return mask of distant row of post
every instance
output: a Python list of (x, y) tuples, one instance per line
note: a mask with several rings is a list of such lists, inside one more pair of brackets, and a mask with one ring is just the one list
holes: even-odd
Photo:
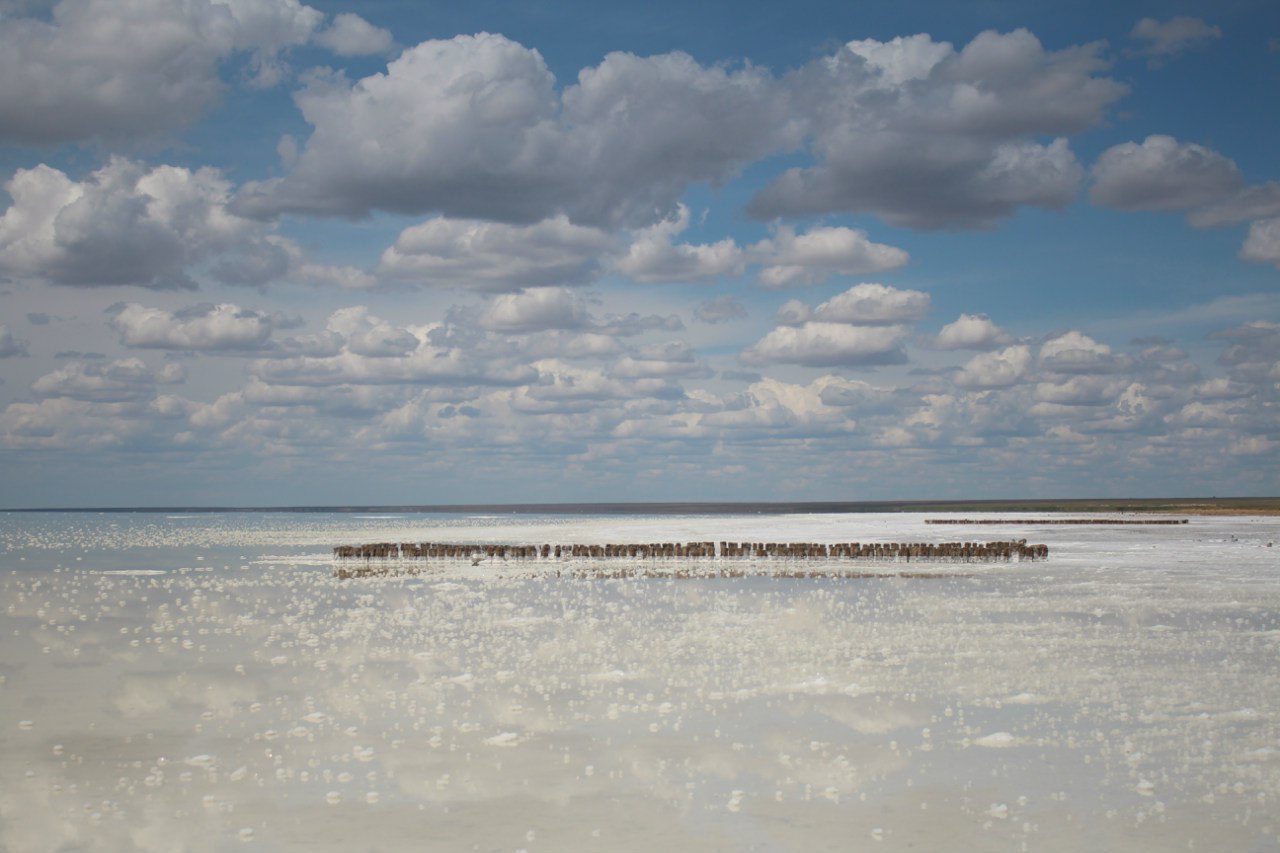
[(1187, 524), (1189, 519), (1111, 519), (1107, 518), (1027, 519), (948, 519), (927, 519), (924, 523), (934, 525), (1174, 525)]

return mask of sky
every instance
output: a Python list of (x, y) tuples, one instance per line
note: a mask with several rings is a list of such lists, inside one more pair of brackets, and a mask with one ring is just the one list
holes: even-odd
[(0, 0), (0, 508), (732, 500), (757, 501), (1277, 495), (1280, 478), (1280, 7), (1270, 0), (1199, 2), (651, 2), (645, 4), (258, 0)]

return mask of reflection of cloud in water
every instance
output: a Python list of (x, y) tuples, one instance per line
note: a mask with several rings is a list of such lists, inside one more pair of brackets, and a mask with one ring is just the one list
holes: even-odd
[[(1218, 518), (1160, 531), (1062, 531), (1049, 562), (924, 583), (902, 580), (579, 581), (536, 576), (499, 579), (486, 568), (425, 577), (338, 582), (321, 566), (294, 565), (264, 531), (228, 532), (233, 519), (182, 519), (179, 525), (205, 546), (257, 537), (279, 556), (273, 568), (238, 554), (209, 571), (109, 574), (93, 569), (40, 569), (30, 543), (47, 538), (46, 568), (87, 547), (68, 532), (22, 535), (28, 563), (0, 579), (0, 722), (0, 850), (296, 850), (435, 848), (674, 850), (842, 850), (873, 843), (880, 849), (1153, 850), (1199, 842), (1200, 849), (1274, 850), (1279, 829), (1266, 819), (1280, 792), (1280, 686), (1272, 676), (1280, 641), (1280, 596), (1264, 549), (1242, 550), (1238, 541), (1274, 538), (1276, 521)], [(771, 522), (770, 538), (806, 540), (926, 538), (922, 519), (828, 517), (683, 519), (677, 525), (731, 540)], [(579, 541), (658, 541), (657, 520), (557, 520), (555, 538)], [(305, 519), (293, 539), (350, 539), (352, 521)], [(487, 520), (486, 538), (539, 539), (533, 522)], [(196, 564), (196, 552), (172, 552), (174, 566)], [(409, 519), (365, 519), (361, 525), (406, 525)]]
[(883, 696), (878, 694), (873, 696), (819, 696), (812, 700), (813, 707), (821, 713), (859, 733), (870, 735), (881, 735), (907, 728), (919, 729), (929, 724), (930, 713), (923, 703), (907, 700), (893, 696)]
[(250, 679), (222, 670), (202, 667), (196, 670), (179, 672), (163, 671), (126, 673), (120, 677), (117, 688), (110, 694), (111, 704), (125, 717), (138, 717), (158, 715), (168, 711), (193, 710), (206, 711), (218, 716), (230, 716), (240, 707), (246, 707), (263, 697), (264, 683), (257, 679)]

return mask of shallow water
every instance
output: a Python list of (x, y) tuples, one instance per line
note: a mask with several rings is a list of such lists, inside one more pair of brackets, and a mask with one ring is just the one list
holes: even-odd
[[(655, 850), (1151, 850), (1280, 851), (1280, 550), (1280, 519), (1214, 516), (1176, 527), (926, 526), (922, 514), (702, 517), (230, 515), (0, 514), (0, 848), (7, 850)], [(331, 546), (365, 541), (630, 542), (702, 540), (928, 541), (1021, 538), (1050, 545), (1048, 561), (960, 567), (947, 578), (780, 579), (772, 578), (572, 580), (544, 564), (457, 564), (411, 576), (339, 581), (332, 576)]]

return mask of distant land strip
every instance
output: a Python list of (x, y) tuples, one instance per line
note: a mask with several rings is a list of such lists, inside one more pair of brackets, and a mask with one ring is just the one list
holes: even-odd
[(1006, 512), (1081, 513), (1091, 512), (1176, 514), (1183, 515), (1280, 515), (1280, 496), (1263, 497), (1229, 497), (1018, 499), (877, 501), (736, 502), (643, 502), (454, 504), (230, 506), (15, 507), (0, 512), (125, 513), (326, 513), (604, 515), (703, 515), (798, 514)]
[(925, 524), (946, 525), (1179, 525), (1188, 523), (1188, 519), (1139, 519), (1089, 518), (1043, 519), (949, 519), (926, 519)]

